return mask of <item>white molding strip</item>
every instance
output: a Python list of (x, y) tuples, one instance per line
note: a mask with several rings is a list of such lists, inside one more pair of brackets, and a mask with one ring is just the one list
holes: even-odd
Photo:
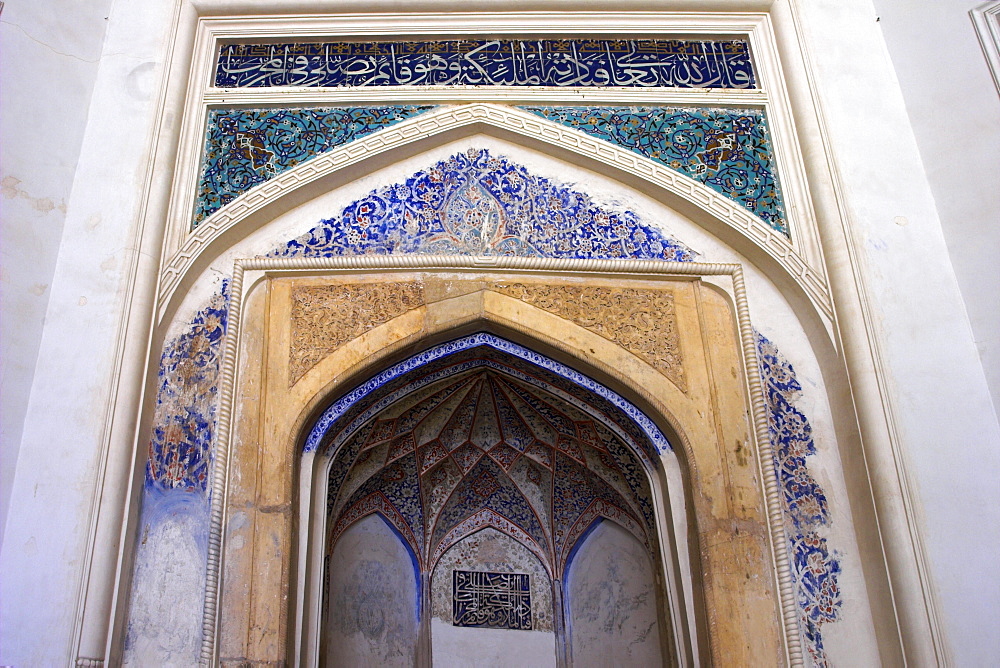
[(970, 15), (989, 67), (992, 74), (995, 85), (1000, 94), (1000, 0), (992, 0), (970, 10)]

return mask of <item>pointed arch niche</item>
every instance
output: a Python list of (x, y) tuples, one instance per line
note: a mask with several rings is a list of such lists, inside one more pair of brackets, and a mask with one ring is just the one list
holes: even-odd
[[(749, 324), (740, 304), (738, 266), (656, 262), (658, 274), (636, 271), (654, 263), (496, 258), (496, 267), (476, 266), (483, 258), (383, 258), (375, 269), (370, 258), (258, 259), (239, 264), (233, 282), (231, 372), (223, 371), (223, 413), (227, 382), (232, 382), (232, 434), (220, 433), (228, 472), (221, 517), (216, 656), (224, 666), (228, 660), (285, 660), (298, 665), (355, 665), (365, 657), (381, 665), (450, 665), (449, 656), (478, 657), (485, 666), (518, 652), (517, 665), (587, 665), (598, 642), (612, 661), (682, 665), (776, 664), (786, 653), (780, 556), (771, 551), (776, 529), (757, 452), (763, 423), (753, 402), (757, 362), (743, 359)], [(461, 603), (485, 588), (505, 602), (498, 617)]]

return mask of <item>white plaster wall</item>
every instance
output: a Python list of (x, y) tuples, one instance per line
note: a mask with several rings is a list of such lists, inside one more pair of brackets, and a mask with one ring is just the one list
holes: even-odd
[(995, 298), (1000, 291), (1000, 125), (1000, 98), (968, 11), (982, 4), (984, 0), (947, 0), (915, 5), (909, 0), (874, 0), (880, 26), (903, 97), (946, 241), (996, 408), (1000, 413), (1000, 300)]
[(341, 535), (330, 558), (330, 580), (321, 664), (327, 666), (404, 667), (413, 666), (416, 651), (418, 628), (417, 610), (419, 606), (415, 565), (402, 541), (378, 515), (370, 515), (353, 525)]
[[(93, 13), (109, 3), (97, 3), (85, 10), (80, 3), (18, 3), (47, 18), (26, 31), (59, 51), (73, 55), (53, 66), (65, 71), (34, 82), (28, 74), (12, 88), (21, 99), (38, 99), (37, 124), (17, 129), (24, 142), (36, 142), (39, 160), (25, 165), (40, 181), (25, 177), (21, 186), (33, 197), (49, 197), (57, 204), (66, 198), (65, 223), (52, 277), (27, 279), (50, 284), (35, 370), (20, 443), (0, 561), (0, 634), (0, 663), (26, 667), (68, 665), (76, 658), (75, 626), (81, 615), (97, 483), (102, 475), (101, 455), (113, 401), (114, 359), (129, 261), (137, 256), (132, 233), (138, 220), (157, 102), (157, 90), (175, 4), (167, 0), (154, 0), (142, 3), (115, 3), (109, 16), (89, 108), (83, 91), (47, 110), (48, 89), (73, 81), (74, 62), (97, 57), (92, 40), (99, 31)], [(82, 133), (79, 157), (52, 159), (52, 172), (67, 180), (72, 175), (72, 190), (64, 179), (58, 189), (49, 189), (49, 163), (44, 157), (49, 138), (71, 141)], [(18, 14), (8, 1), (2, 19), (13, 21)], [(26, 249), (16, 267), (35, 261)], [(88, 650), (88, 656), (101, 655), (104, 642)], [(131, 451), (114, 453), (127, 464)], [(104, 586), (100, 596), (110, 599), (112, 587)], [(38, 257), (38, 272), (43, 273), (44, 257)], [(79, 127), (83, 115), (87, 118), (86, 131)], [(78, 30), (87, 48), (76, 43)], [(11, 43), (5, 41), (4, 52), (13, 51)], [(56, 112), (67, 104), (66, 117)], [(4, 69), (18, 65), (4, 60)]]
[[(1000, 629), (993, 615), (1000, 606), (1000, 581), (994, 575), (1000, 544), (1000, 432), (930, 186), (882, 36), (876, 12), (870, 0), (825, 0), (818, 2), (796, 2), (815, 70), (816, 82), (860, 255), (860, 267), (872, 305), (876, 339), (881, 339), (884, 368), (888, 371), (886, 402), (892, 402), (901, 455), (912, 486), (916, 522), (926, 549), (932, 588), (936, 589), (945, 647), (956, 665), (990, 665), (1000, 654)], [(995, 277), (995, 270), (980, 277), (984, 286)], [(950, 168), (962, 171), (962, 161), (953, 161)], [(957, 104), (970, 98), (956, 93)], [(946, 35), (952, 23), (940, 24)], [(950, 121), (946, 110), (937, 117)]]
[(62, 0), (39, 2), (7, 2), (0, 17), (0, 145), (0, 348), (0, 536), (6, 523), (25, 413), (59, 245), (97, 71), (111, 0), (81, 3)]

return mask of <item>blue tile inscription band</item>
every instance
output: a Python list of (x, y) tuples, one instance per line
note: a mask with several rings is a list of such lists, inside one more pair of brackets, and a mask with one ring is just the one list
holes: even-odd
[(443, 86), (459, 85), (583, 87), (664, 87), (742, 89), (757, 87), (748, 43), (743, 40), (572, 39), (526, 40), (483, 39), (415, 42), (334, 42), (222, 45), (217, 63), (215, 86), (222, 88), (299, 86), (304, 87)]

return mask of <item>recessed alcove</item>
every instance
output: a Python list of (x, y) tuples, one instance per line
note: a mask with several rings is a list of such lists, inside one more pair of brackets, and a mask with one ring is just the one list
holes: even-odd
[[(390, 666), (424, 646), (434, 665), (564, 665), (570, 654), (569, 620), (573, 618), (582, 654), (622, 663), (664, 663), (673, 634), (666, 605), (656, 514), (649, 476), (659, 477), (657, 452), (640, 428), (609, 401), (545, 369), (486, 346), (456, 352), (421, 367), (371, 394), (325, 432), (340, 443), (329, 459), (320, 665), (355, 665), (367, 658)], [(385, 403), (388, 396), (396, 400), (369, 417), (366, 407)], [(406, 642), (401, 628), (415, 632)]]

